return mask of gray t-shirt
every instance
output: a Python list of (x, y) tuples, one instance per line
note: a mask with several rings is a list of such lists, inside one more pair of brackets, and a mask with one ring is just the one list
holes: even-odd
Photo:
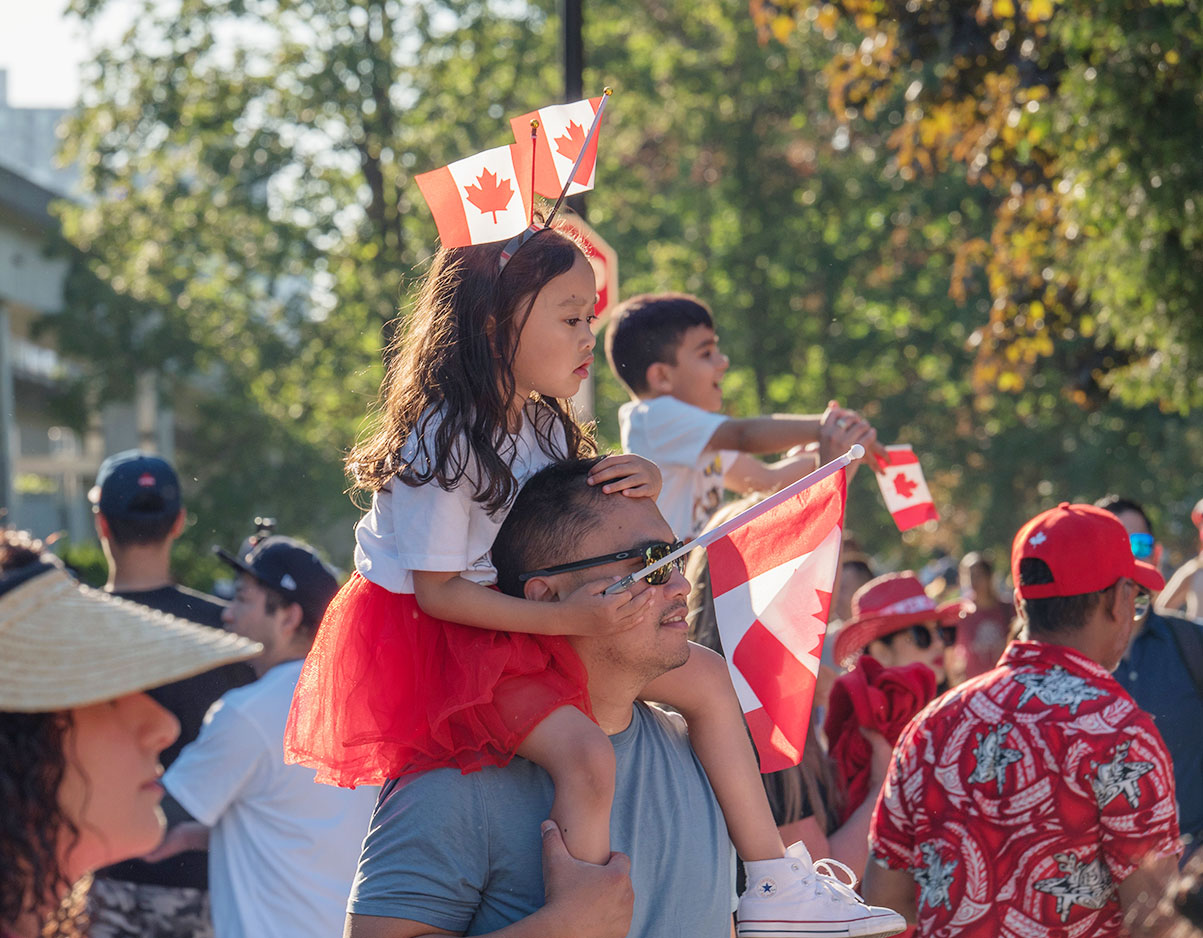
[[(550, 810), (554, 789), (546, 772), (532, 763), (517, 757), (507, 766), (464, 775), (453, 769), (441, 769), (389, 783), (383, 789), (365, 842), (348, 905), (350, 913), (412, 920), (471, 936), (497, 930), (534, 912), (544, 904), (540, 825)], [(611, 823), (612, 849), (631, 855), (635, 903), (630, 938), (727, 938), (730, 934), (735, 862), (724, 819), (702, 767), (690, 747), (682, 719), (637, 702), (630, 727), (611, 738), (617, 757), (617, 788)]]

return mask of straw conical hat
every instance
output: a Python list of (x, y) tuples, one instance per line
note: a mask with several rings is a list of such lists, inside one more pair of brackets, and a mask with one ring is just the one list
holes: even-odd
[(52, 568), (0, 595), (0, 711), (45, 712), (84, 706), (165, 684), (259, 654), (263, 646), (233, 634), (188, 622), (77, 584), (63, 570)]

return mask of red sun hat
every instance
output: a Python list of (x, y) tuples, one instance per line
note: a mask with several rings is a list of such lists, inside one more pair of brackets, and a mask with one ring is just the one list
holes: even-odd
[(964, 605), (958, 602), (939, 607), (928, 597), (916, 575), (910, 571), (880, 576), (870, 581), (856, 591), (851, 600), (852, 617), (845, 622), (837, 635), (834, 653), (835, 660), (846, 668), (873, 640), (884, 637), (914, 624), (935, 621), (942, 625), (957, 625)]
[[(1111, 512), (1086, 504), (1063, 503), (1034, 517), (1019, 530), (1012, 545), (1011, 569), (1017, 596), (1026, 599), (1072, 596), (1105, 590), (1126, 576), (1152, 592), (1160, 591), (1166, 583), (1154, 565), (1135, 560), (1127, 530)], [(1052, 571), (1053, 582), (1024, 586), (1020, 580), (1020, 561), (1030, 558), (1039, 559)]]

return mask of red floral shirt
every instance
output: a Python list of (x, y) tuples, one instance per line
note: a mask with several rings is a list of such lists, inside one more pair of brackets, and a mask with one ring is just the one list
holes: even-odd
[(1152, 720), (1105, 670), (1075, 650), (1038, 642), (1015, 642), (1008, 649), (997, 668), (954, 689), (929, 705), (902, 733), (872, 821), (871, 848), (890, 868), (910, 870), (917, 884), (918, 935), (945, 938), (1041, 938), (1123, 936), (1121, 909), (1113, 885), (1131, 874), (1146, 855), (1174, 855), (1180, 850), (1171, 760)]

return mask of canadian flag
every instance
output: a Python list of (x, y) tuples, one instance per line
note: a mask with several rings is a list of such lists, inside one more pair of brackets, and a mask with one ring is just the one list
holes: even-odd
[(876, 476), (886, 505), (900, 531), (906, 531), (927, 521), (939, 518), (917, 457), (908, 443), (886, 446), (889, 462), (878, 459), (883, 471)]
[(840, 551), (846, 496), (845, 472), (836, 472), (748, 522), (707, 547), (718, 628), (735, 688), (761, 760), (761, 773), (775, 772), (801, 763)]
[[(565, 104), (546, 107), (511, 119), (511, 125), (519, 146), (529, 146), (531, 120), (536, 118), (540, 122), (535, 145), (535, 192), (547, 198), (557, 199), (563, 190), (573, 166), (583, 146), (603, 98), (598, 97)], [(567, 191), (568, 196), (593, 189), (599, 130), (590, 141), (587, 153)]]
[(531, 165), (529, 149), (512, 144), (477, 153), (436, 170), (415, 176), (415, 180), (433, 215), (443, 247), (460, 247), (508, 239), (528, 228), (533, 197), (531, 191)]

